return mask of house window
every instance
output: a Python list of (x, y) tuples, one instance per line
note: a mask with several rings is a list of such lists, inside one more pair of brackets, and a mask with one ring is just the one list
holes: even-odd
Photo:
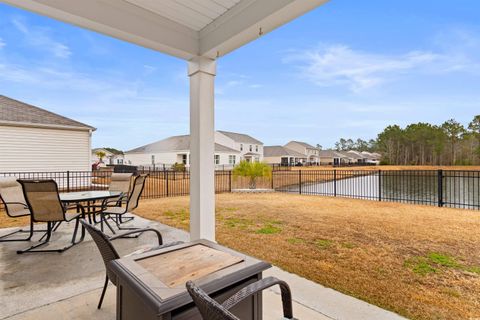
[(240, 151), (243, 151), (243, 144), (240, 144)]
[(258, 152), (258, 145), (255, 146), (256, 152)]
[(155, 165), (155, 155), (151, 155), (151, 161), (152, 165)]
[(220, 155), (214, 155), (214, 161), (215, 165), (219, 165), (220, 163)]
[(121, 164), (119, 165), (123, 164), (123, 159), (117, 159), (117, 164)]
[(231, 165), (235, 165), (236, 161), (236, 156), (234, 155), (229, 155), (229, 164)]
[(253, 148), (251, 144), (249, 147), (249, 151), (252, 152), (253, 150)]
[(182, 154), (182, 163), (186, 165), (187, 163), (187, 154)]
[(255, 157), (255, 162), (259, 162), (260, 161), (259, 157)]

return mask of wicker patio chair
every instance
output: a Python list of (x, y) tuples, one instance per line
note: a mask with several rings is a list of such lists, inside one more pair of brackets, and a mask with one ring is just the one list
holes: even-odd
[(108, 222), (106, 217), (110, 217), (117, 225), (118, 229), (123, 230), (134, 230), (139, 228), (129, 227), (122, 227), (120, 221), (121, 217), (128, 213), (132, 213), (138, 206), (140, 197), (144, 189), (146, 179), (148, 175), (144, 174), (137, 176), (134, 180), (132, 189), (126, 201), (126, 205), (121, 207), (117, 206), (104, 206), (101, 212), (101, 228), (102, 232), (104, 222), (115, 235), (114, 230)]
[(291, 292), (287, 283), (274, 277), (267, 277), (267, 278), (260, 280), (245, 287), (229, 298), (221, 304), (210, 297), (192, 281), (187, 281), (186, 286), (187, 290), (192, 298), (204, 320), (238, 320), (240, 319), (229, 311), (230, 309), (247, 298), (255, 294), (275, 285), (279, 285), (281, 292), (282, 303), (284, 318), (287, 319), (293, 319)]
[(175, 242), (163, 245), (163, 240), (161, 234), (158, 230), (152, 228), (148, 228), (132, 230), (110, 237), (97, 228), (89, 224), (82, 219), (80, 222), (92, 237), (99, 250), (106, 268), (106, 274), (104, 286), (101, 295), (97, 308), (100, 309), (102, 304), (109, 281), (113, 283), (116, 287), (117, 281), (115, 275), (111, 273), (108, 267), (108, 262), (120, 258), (120, 256), (114, 247), (111, 241), (133, 234), (141, 234), (148, 231), (153, 232), (157, 235), (158, 241), (158, 246), (155, 246), (143, 251), (144, 252), (173, 245), (179, 244), (182, 242)]
[[(0, 198), (8, 217), (15, 218), (26, 216), (30, 216), (30, 226), (29, 230), (20, 229), (2, 236), (0, 238), (0, 242), (23, 241), (30, 241), (34, 232), (40, 232), (46, 230), (34, 230), (34, 224), (24, 197), (21, 185), (17, 182), (17, 178), (13, 177), (0, 178)], [(9, 237), (17, 233), (28, 233), (28, 237), (24, 238), (11, 238)]]
[[(79, 224), (79, 218), (85, 216), (83, 207), (74, 207), (82, 210), (74, 213), (67, 212), (68, 208), (64, 207), (59, 197), (58, 188), (57, 183), (53, 180), (17, 180), (21, 185), (23, 190), (23, 194), (30, 212), (31, 212), (31, 218), (33, 222), (42, 222), (47, 223), (47, 229), (45, 235), (41, 238), (39, 243), (32, 246), (24, 250), (17, 251), (17, 254), (39, 252), (62, 252), (67, 250), (80, 242), (84, 240), (85, 231), (82, 226), (81, 236), (78, 242), (76, 240)], [(63, 248), (57, 249), (35, 250), (35, 249), (48, 243), (52, 234), (58, 227), (60, 223), (73, 221), (75, 219), (75, 225), (71, 243)]]

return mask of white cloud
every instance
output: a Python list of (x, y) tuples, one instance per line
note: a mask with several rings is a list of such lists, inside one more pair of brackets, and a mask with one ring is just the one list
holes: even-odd
[(24, 18), (20, 16), (18, 16), (11, 19), (11, 21), (15, 28), (22, 33), (26, 42), (29, 46), (34, 47), (47, 52), (58, 58), (64, 59), (69, 57), (72, 53), (68, 46), (52, 38), (50, 29), (45, 27), (29, 26)]
[(0, 49), (1, 49), (6, 46), (6, 42), (1, 38), (0, 39)]
[(328, 46), (322, 46), (314, 50), (308, 50), (300, 53), (296, 53), (289, 56), (283, 61), (288, 62), (300, 62), (302, 75), (320, 86), (347, 85), (352, 91), (357, 92), (377, 86), (389, 80), (392, 75), (407, 72), (411, 70), (434, 62), (440, 59), (439, 55), (430, 52), (414, 51), (401, 55), (384, 55), (354, 50), (346, 45), (337, 44)]
[(402, 75), (415, 73), (433, 75), (443, 74), (455, 72), (480, 73), (480, 62), (478, 58), (480, 51), (480, 36), (464, 30), (453, 29), (441, 33), (433, 38), (432, 51), (414, 50), (401, 54), (382, 54), (366, 51), (356, 50), (345, 44), (339, 44), (321, 45), (313, 49), (292, 52), (284, 59), (284, 63), (292, 63), (299, 67), (301, 76), (320, 86), (345, 86), (354, 92), (359, 92), (376, 87), (393, 80)]

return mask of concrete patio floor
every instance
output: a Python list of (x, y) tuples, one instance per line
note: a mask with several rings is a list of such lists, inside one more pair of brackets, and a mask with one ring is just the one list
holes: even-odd
[[(105, 275), (104, 266), (96, 247), (88, 234), (84, 242), (61, 254), (55, 253), (42, 253), (17, 255), (16, 250), (25, 248), (31, 244), (24, 242), (0, 243), (0, 319), (115, 319), (115, 288), (110, 284), (101, 310), (96, 309)], [(324, 287), (300, 277), (286, 272), (274, 266), (263, 275), (268, 276), (275, 276), (288, 282), (291, 287), (294, 300), (294, 314), (299, 319), (403, 319), (402, 317), (362, 301)], [(154, 227), (162, 233), (165, 242), (180, 241), (188, 241), (189, 237), (188, 233), (162, 224), (136, 217), (133, 224), (144, 227)], [(147, 233), (136, 239), (119, 239), (115, 241), (115, 246), (122, 256), (155, 243), (154, 235)], [(281, 319), (281, 302), (278, 290), (274, 288), (264, 292), (264, 319)], [(65, 245), (70, 239), (73, 223), (63, 225), (56, 233), (51, 244), (52, 247)], [(8, 229), (0, 229), (0, 235), (7, 233)]]

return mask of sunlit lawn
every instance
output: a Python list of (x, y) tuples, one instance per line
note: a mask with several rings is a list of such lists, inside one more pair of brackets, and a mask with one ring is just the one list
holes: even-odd
[[(404, 204), (276, 193), (272, 194), (217, 194), (217, 238), (219, 243), (270, 262), (284, 269), (413, 319), (463, 319), (480, 318), (480, 212), (474, 211)], [(142, 200), (136, 213), (172, 226), (189, 229), (188, 197)], [(4, 213), (0, 213), (0, 227), (28, 224), (26, 219), (7, 219)]]
[[(222, 244), (268, 261), (284, 269), (411, 318), (424, 319), (464, 319), (480, 317), (480, 212), (423, 206), (310, 196), (278, 194), (222, 194), (217, 196), (217, 240)], [(143, 201), (137, 213), (141, 215), (180, 228), (189, 229), (188, 197)]]

